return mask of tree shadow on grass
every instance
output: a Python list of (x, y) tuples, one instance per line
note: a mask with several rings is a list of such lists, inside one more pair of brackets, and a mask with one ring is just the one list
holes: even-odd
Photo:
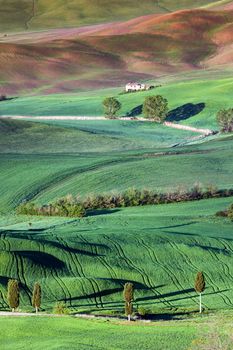
[(195, 234), (185, 232), (171, 231), (161, 231), (166, 234), (166, 233), (171, 234), (178, 235), (182, 235), (185, 236), (183, 235), (190, 236), (198, 236)]
[(127, 117), (136, 117), (142, 114), (143, 109), (143, 105), (142, 104), (138, 106), (137, 106), (128, 112), (126, 114)]
[(113, 214), (122, 210), (118, 209), (97, 209), (95, 210), (88, 210), (87, 213), (87, 217), (92, 216), (107, 215)]
[(199, 314), (199, 310), (195, 310), (191, 311), (187, 311), (171, 313), (162, 313), (152, 314), (148, 314), (141, 318), (155, 321), (166, 321), (175, 320), (179, 320), (188, 316), (192, 316), (195, 314)]
[[(170, 302), (185, 300), (192, 298), (199, 298), (199, 294), (195, 292), (194, 288), (189, 288), (191, 289), (180, 290), (182, 291), (177, 291), (156, 296), (154, 295), (143, 298), (139, 298), (135, 300), (136, 302), (141, 301), (149, 301), (145, 303), (142, 304), (144, 305), (151, 304), (151, 301), (154, 300), (163, 298), (167, 298), (175, 296), (179, 296), (178, 298), (170, 299), (167, 300)], [(221, 290), (213, 292), (205, 293), (202, 295), (205, 296), (214, 295), (219, 294), (225, 292), (226, 292), (230, 289), (224, 289), (226, 290)], [(194, 293), (196, 294), (185, 296), (181, 296), (188, 293)]]
[(204, 110), (205, 106), (205, 103), (201, 103), (195, 104), (191, 103), (187, 103), (169, 112), (167, 117), (166, 120), (172, 122), (176, 122), (188, 119), (200, 113)]
[(0, 95), (0, 102), (4, 102), (14, 100), (18, 98), (19, 97), (9, 97), (2, 95)]
[[(170, 111), (166, 119), (168, 121), (174, 122), (175, 121), (180, 121), (188, 119), (202, 112), (206, 106), (205, 103), (201, 103), (195, 104), (191, 103), (187, 103)], [(143, 106), (142, 104), (135, 107), (126, 113), (127, 118), (128, 117), (136, 117), (142, 114), (143, 110)]]
[(194, 292), (194, 288), (188, 288), (190, 289), (186, 289), (172, 292), (158, 295), (154, 296), (156, 295), (146, 297), (138, 298), (135, 300), (136, 302), (149, 300), (153, 300), (158, 299), (165, 298), (173, 296), (180, 295), (192, 292)]
[(25, 250), (21, 251), (13, 250), (10, 252), (21, 258), (25, 258), (29, 260), (35, 264), (38, 265), (48, 268), (57, 269), (62, 269), (66, 266), (64, 262), (56, 257), (50, 254), (38, 251), (27, 251)]
[[(142, 290), (149, 291), (153, 290), (142, 283), (128, 280), (120, 279), (111, 279), (111, 281), (112, 281), (119, 284), (119, 285), (113, 288), (104, 289), (97, 292), (95, 292), (88, 294), (73, 297), (69, 298), (61, 299), (58, 301), (63, 301), (67, 303), (72, 304), (72, 307), (76, 307), (95, 306), (95, 303), (91, 304), (90, 303), (86, 304), (74, 304), (72, 303), (88, 299), (98, 299), (106, 296), (110, 296), (117, 293), (121, 293), (123, 292), (124, 284), (127, 282), (132, 282), (134, 285), (135, 290)], [(119, 305), (124, 306), (124, 304), (123, 300), (119, 300), (121, 301), (102, 301), (102, 303), (101, 307), (111, 306), (111, 308), (114, 308), (114, 305), (119, 306)], [(159, 288), (164, 287), (164, 285), (159, 285), (152, 288), (155, 289), (155, 290)], [(105, 279), (108, 280), (110, 279)]]

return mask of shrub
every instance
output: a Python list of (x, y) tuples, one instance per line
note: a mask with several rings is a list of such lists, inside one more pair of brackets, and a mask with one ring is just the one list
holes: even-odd
[(7, 100), (7, 96), (5, 95), (0, 95), (0, 101), (3, 101)]
[(219, 217), (228, 217), (232, 222), (233, 220), (233, 203), (229, 208), (224, 211), (220, 211), (216, 212), (216, 214), (215, 215)]
[(17, 214), (26, 215), (37, 215), (37, 209), (34, 203), (30, 202), (25, 202), (20, 204), (16, 211), (17, 211)]
[(216, 215), (218, 217), (227, 217), (228, 215), (227, 210), (225, 211), (220, 211), (216, 212), (215, 216)]
[(225, 133), (232, 132), (233, 132), (233, 108), (228, 108), (230, 109), (224, 109), (220, 110), (217, 114), (217, 121), (220, 127), (220, 130)]
[(233, 203), (229, 208), (227, 212), (228, 213), (228, 217), (233, 221)]
[(152, 312), (151, 310), (146, 308), (142, 306), (139, 306), (137, 312), (138, 310), (138, 314), (143, 317), (144, 317), (152, 313)]
[(69, 314), (69, 310), (66, 306), (64, 302), (57, 302), (54, 307), (53, 312), (55, 314), (63, 315), (67, 315)]

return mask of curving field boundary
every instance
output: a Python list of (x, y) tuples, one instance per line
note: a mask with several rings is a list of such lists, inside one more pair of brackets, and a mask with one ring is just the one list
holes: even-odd
[[(35, 117), (29, 116), (10, 116), (4, 115), (6, 116), (2, 116), (3, 118), (18, 119), (23, 119), (44, 120), (77, 120), (81, 121), (82, 120), (86, 121), (90, 120), (91, 121), (108, 120), (106, 117), (102, 116), (97, 117), (91, 116), (39, 116)], [(193, 132), (202, 134), (206, 136), (210, 135), (215, 134), (215, 131), (208, 129), (198, 128), (180, 124), (178, 124), (170, 122), (164, 122), (163, 125), (169, 127), (177, 129), (191, 131)], [(152, 119), (144, 118), (136, 118), (122, 117), (116, 119), (118, 120), (131, 121), (150, 122), (154, 122), (153, 121)]]

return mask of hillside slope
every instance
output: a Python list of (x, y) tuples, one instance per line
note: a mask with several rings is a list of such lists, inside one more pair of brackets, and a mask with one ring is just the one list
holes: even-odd
[(185, 10), (159, 16), (155, 15), (145, 16), (126, 22), (122, 22), (113, 27), (109, 24), (85, 28), (72, 29), (5, 36), (0, 43), (0, 79), (3, 93), (13, 94), (33, 92), (48, 93), (74, 91), (110, 86), (119, 86), (130, 80), (140, 80), (151, 79), (162, 75), (209, 67), (232, 67), (233, 58), (232, 39), (233, 11)]
[[(109, 21), (113, 21), (130, 18), (151, 13), (164, 13), (182, 9), (193, 8), (214, 3), (209, 0), (200, 0), (196, 1), (190, 0), (175, 1), (171, 0), (162, 0), (158, 1), (150, 0), (145, 1), (135, 0), (93, 0), (89, 1), (81, 0), (52, 0), (48, 1), (44, 0), (9, 0), (11, 1), (0, 0), (1, 17), (0, 30), (7, 32), (18, 30), (39, 29), (76, 26), (87, 24), (100, 23)], [(224, 1), (224, 4), (233, 2), (231, 1)]]
[(43, 292), (43, 308), (50, 311), (56, 301), (64, 301), (68, 307), (76, 310), (82, 308), (90, 310), (105, 308), (115, 310), (123, 310), (122, 289), (125, 281), (132, 281), (135, 285), (135, 307), (142, 305), (146, 307), (165, 308), (198, 309), (198, 296), (194, 290), (194, 278), (197, 271), (201, 270), (205, 272), (207, 287), (203, 297), (204, 306), (211, 309), (232, 308), (232, 287), (233, 275), (232, 256), (233, 252), (232, 223), (212, 215), (218, 210), (222, 210), (232, 202), (232, 198), (224, 199), (205, 200), (197, 203), (184, 203), (151, 207), (131, 208), (106, 212), (95, 216), (90, 216), (82, 220), (64, 221), (46, 218), (42, 219), (33, 218), (30, 230), (27, 217), (17, 224), (9, 221), (6, 226), (0, 222), (0, 303), (6, 308), (6, 287), (8, 278), (16, 278), (20, 280), (21, 294), (21, 308), (25, 307), (29, 310), (33, 283), (40, 280)]

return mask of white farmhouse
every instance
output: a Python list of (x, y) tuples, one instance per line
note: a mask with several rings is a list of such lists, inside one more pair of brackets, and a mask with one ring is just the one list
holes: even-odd
[(152, 87), (145, 84), (143, 84), (136, 82), (131, 82), (127, 84), (126, 83), (125, 90), (127, 92), (132, 92), (139, 91), (148, 90)]

